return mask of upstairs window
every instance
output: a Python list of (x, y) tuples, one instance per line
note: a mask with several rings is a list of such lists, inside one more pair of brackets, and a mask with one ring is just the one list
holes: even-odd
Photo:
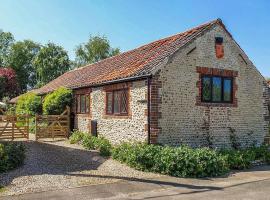
[(203, 76), (202, 79), (201, 95), (202, 102), (224, 103), (232, 103), (233, 99), (232, 100), (233, 84), (233, 78), (216, 76)]
[(107, 91), (106, 94), (106, 114), (111, 115), (128, 115), (128, 91), (127, 89), (123, 89), (121, 90)]

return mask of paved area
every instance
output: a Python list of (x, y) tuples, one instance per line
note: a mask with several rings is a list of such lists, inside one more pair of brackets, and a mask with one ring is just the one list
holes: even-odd
[(159, 175), (150, 173), (146, 173), (134, 170), (111, 159), (105, 159), (98, 154), (98, 152), (85, 150), (80, 145), (70, 145), (66, 140), (47, 140), (42, 142), (28, 141), (24, 142), (27, 148), (25, 165), (15, 170), (0, 175), (0, 185), (5, 186), (4, 192), (0, 192), (0, 196), (11, 195), (16, 195), (26, 193), (38, 192), (78, 187), (89, 185), (98, 184), (113, 183), (122, 180), (131, 180), (136, 177), (144, 179), (158, 177)]
[(186, 179), (169, 177), (165, 176), (153, 179), (143, 179), (123, 180), (118, 182), (99, 185), (86, 186), (77, 188), (58, 190), (36, 193), (27, 194), (16, 196), (2, 197), (3, 200), (11, 199), (12, 200), (41, 200), (45, 199), (52, 200), (81, 200), (98, 199), (119, 200), (144, 199), (167, 200), (181, 199), (188, 200), (209, 200), (207, 199), (216, 200), (270, 200), (270, 194), (269, 190), (270, 186), (270, 166), (263, 166), (244, 172), (239, 172), (232, 174), (228, 177), (209, 179)]

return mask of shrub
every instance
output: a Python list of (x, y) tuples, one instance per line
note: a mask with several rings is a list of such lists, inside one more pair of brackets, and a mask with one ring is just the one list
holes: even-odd
[(97, 150), (99, 151), (101, 156), (110, 156), (111, 154), (111, 152), (112, 146), (108, 140), (103, 137), (96, 137), (89, 135), (86, 134), (83, 138), (82, 143), (85, 148), (90, 150), (92, 149)]
[(220, 155), (215, 151), (208, 148), (195, 149), (185, 146), (181, 146), (177, 148), (167, 146), (163, 147), (155, 145), (150, 145), (139, 143), (131, 144), (123, 143), (113, 149), (112, 157), (117, 160), (121, 162), (126, 163), (130, 166), (140, 170), (156, 172), (170, 175), (180, 177), (197, 177), (216, 176), (221, 175), (229, 171), (228, 166), (226, 160), (226, 156)]
[(263, 145), (260, 147), (254, 147), (250, 149), (250, 150), (254, 151), (255, 155), (255, 159), (258, 160), (260, 160), (266, 163), (270, 164), (270, 152), (269, 145)]
[(251, 167), (252, 166), (252, 162), (255, 160), (256, 156), (255, 152), (249, 149), (244, 150), (244, 149), (240, 150), (223, 150), (222, 149), (221, 154), (227, 157), (227, 161), (229, 165), (230, 169), (238, 169), (238, 170), (242, 169), (246, 169)]
[(85, 134), (83, 132), (77, 130), (73, 131), (73, 132), (69, 139), (70, 143), (73, 144), (81, 142)]
[(103, 137), (95, 137), (83, 132), (79, 131), (75, 130), (77, 131), (74, 131), (70, 138), (70, 143), (72, 144), (81, 142), (84, 148), (88, 149), (89, 150), (97, 150), (99, 151), (101, 156), (110, 156), (111, 154), (112, 145), (111, 144), (108, 140)]
[(19, 166), (23, 164), (25, 157), (25, 148), (23, 144), (21, 143), (0, 143), (0, 173), (8, 171), (18, 167)]
[(41, 97), (40, 97), (33, 93), (30, 92), (20, 96), (18, 99), (16, 107), (16, 113), (19, 114), (29, 114), (34, 115), (37, 113), (41, 113), (42, 109)]
[(44, 114), (60, 114), (65, 110), (66, 106), (70, 106), (72, 101), (72, 91), (66, 88), (62, 87), (60, 87), (60, 88), (49, 94), (45, 97), (43, 105), (43, 110)]

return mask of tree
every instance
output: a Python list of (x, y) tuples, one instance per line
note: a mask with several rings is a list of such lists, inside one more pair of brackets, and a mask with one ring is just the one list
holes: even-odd
[(41, 114), (42, 112), (42, 102), (41, 97), (32, 92), (28, 92), (28, 93), (22, 95), (18, 98), (16, 106), (16, 114), (32, 114), (30, 115)]
[(19, 41), (13, 44), (10, 51), (8, 61), (9, 59), (9, 64), (16, 72), (21, 91), (24, 92), (28, 89), (31, 89), (37, 84), (36, 71), (33, 65), (33, 62), (41, 47), (40, 45), (30, 40), (25, 40), (23, 41)]
[(51, 93), (46, 95), (44, 99), (43, 108), (44, 114), (54, 114), (58, 115), (62, 113), (65, 110), (66, 106), (70, 106), (72, 102), (72, 90), (62, 87), (58, 88), (58, 89)]
[(0, 99), (7, 96), (8, 97), (14, 97), (18, 95), (19, 93), (19, 89), (17, 80), (15, 71), (13, 69), (9, 68), (0, 68)]
[(36, 71), (37, 75), (37, 83), (36, 87), (40, 87), (46, 84), (64, 73), (70, 69), (70, 63), (68, 55), (66, 51), (60, 46), (58, 46), (52, 43), (49, 43), (44, 46), (41, 49), (38, 53), (34, 60), (34, 67)]
[(119, 54), (120, 52), (119, 48), (113, 48), (111, 47), (108, 39), (104, 36), (90, 36), (90, 37), (87, 43), (80, 44), (76, 49), (75, 53), (76, 53), (76, 59), (77, 66), (89, 63), (94, 63), (106, 58)]
[(1, 29), (0, 31), (0, 67), (7, 67), (9, 63), (8, 62), (8, 56), (10, 52), (11, 48), (12, 43), (13, 45), (14, 39), (13, 35), (9, 32), (3, 32)]

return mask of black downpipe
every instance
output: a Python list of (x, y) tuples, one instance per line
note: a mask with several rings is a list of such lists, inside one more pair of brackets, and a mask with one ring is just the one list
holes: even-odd
[(147, 101), (147, 105), (148, 109), (147, 108), (148, 114), (148, 136), (147, 141), (149, 145), (150, 143), (150, 129), (151, 131), (150, 127), (151, 119), (150, 113), (151, 115), (151, 78), (148, 77), (147, 80), (148, 89), (147, 94), (147, 99), (148, 97)]

